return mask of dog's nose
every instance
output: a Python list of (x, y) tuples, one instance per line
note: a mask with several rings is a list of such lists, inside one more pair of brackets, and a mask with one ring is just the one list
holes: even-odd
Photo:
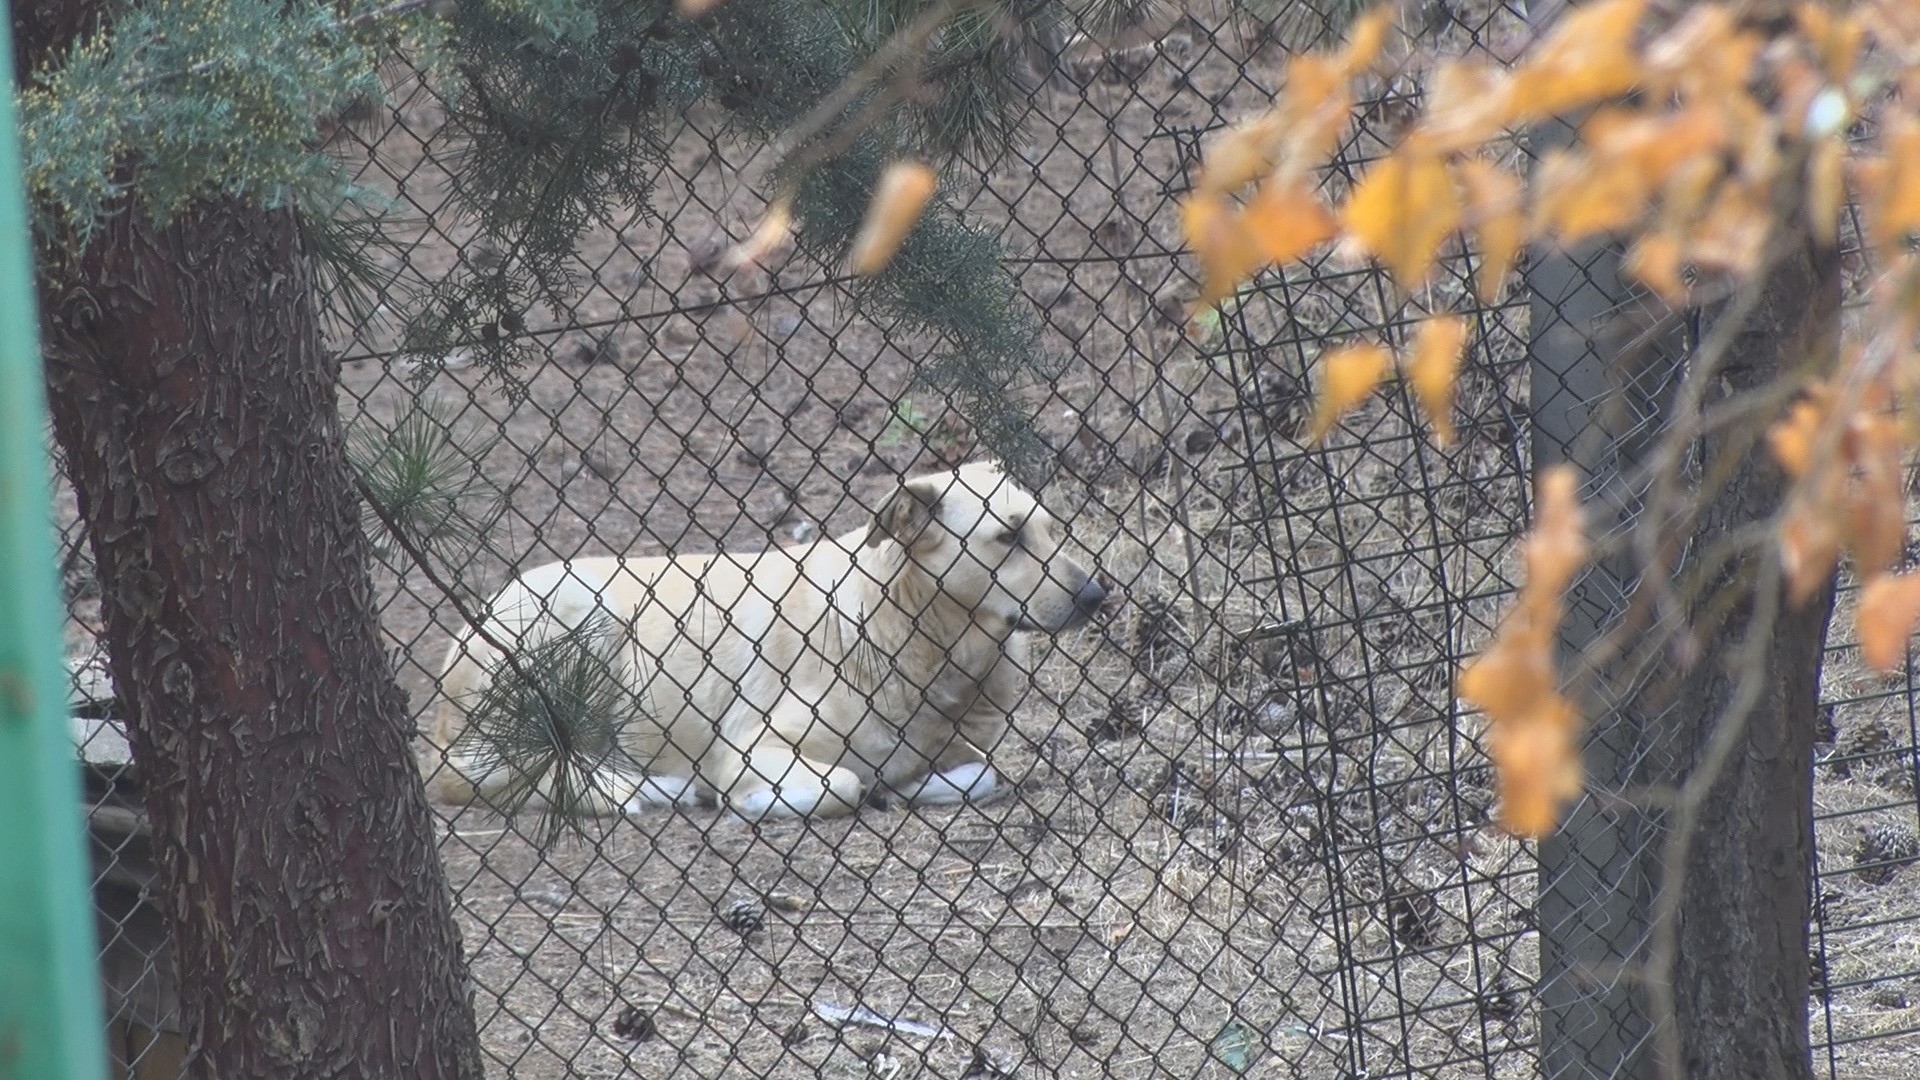
[(1104, 603), (1108, 596), (1108, 591), (1096, 577), (1089, 576), (1076, 593), (1074, 598), (1077, 608), (1089, 614), (1096, 612)]

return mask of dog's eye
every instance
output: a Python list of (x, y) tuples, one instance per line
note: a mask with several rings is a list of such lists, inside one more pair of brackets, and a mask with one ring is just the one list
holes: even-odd
[(1014, 546), (1018, 545), (1021, 539), (1021, 535), (1020, 530), (1016, 529), (1002, 531), (997, 538), (998, 542), (1010, 546)]

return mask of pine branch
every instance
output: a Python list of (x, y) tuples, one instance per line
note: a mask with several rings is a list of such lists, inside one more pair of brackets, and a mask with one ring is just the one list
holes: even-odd
[[(383, 502), (363, 477), (355, 477), (356, 490), (371, 512), (477, 639), (494, 650), (512, 678), (507, 682), (512, 692), (529, 696), (536, 711), (551, 722), (538, 726), (550, 736), (551, 757), (545, 762), (526, 762), (501, 751), (497, 743), (489, 749), (497, 761), (485, 763), (508, 765), (520, 780), (517, 791), (509, 794), (500, 809), (509, 816), (519, 811), (531, 797), (541, 776), (551, 770), (554, 780), (543, 817), (543, 834), (549, 844), (569, 828), (578, 829), (585, 810), (585, 796), (575, 791), (569, 777), (578, 774), (587, 788), (594, 790), (598, 767), (608, 755), (585, 753), (577, 743), (575, 725), (567, 719), (579, 710), (563, 709), (540, 670), (554, 666), (553, 648), (535, 647), (530, 656), (523, 656), (517, 646), (493, 634), (486, 619), (469, 605), (463, 593), (440, 573), (430, 555), (409, 534), (404, 522)], [(477, 715), (484, 725), (489, 714), (503, 710), (484, 708), (491, 702), (483, 701), (482, 708), (469, 711), (468, 729), (461, 737), (484, 737), (488, 732), (474, 727)], [(520, 724), (526, 718), (508, 710), (505, 717), (509, 725)], [(611, 684), (610, 663), (601, 661), (601, 670)], [(560, 649), (571, 638), (562, 635)], [(596, 792), (611, 799), (610, 792)], [(618, 753), (617, 739), (611, 752)]]

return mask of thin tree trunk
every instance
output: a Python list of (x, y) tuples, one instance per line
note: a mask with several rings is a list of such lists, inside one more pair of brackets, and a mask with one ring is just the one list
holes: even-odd
[(162, 231), (120, 214), (73, 266), (48, 257), (41, 273), (51, 411), (96, 557), (109, 655), (127, 719), (165, 877), (187, 1032), (196, 1051), (195, 1074), (227, 1080), (249, 1077), (479, 1078), (482, 1072), (463, 960), (429, 808), (410, 753), (411, 726), (379, 630), (363, 534), (336, 410), (337, 365), (321, 347), (309, 271), (293, 215), (208, 203)]
[[(1760, 680), (1745, 732), (1705, 799), (1686, 871), (1678, 923), (1674, 994), (1685, 1075), (1692, 1080), (1789, 1080), (1812, 1075), (1808, 1026), (1810, 869), (1813, 855), (1812, 759), (1823, 648), (1833, 599), (1830, 586), (1797, 610), (1781, 606), (1760, 666), (1746, 669), (1735, 658), (1760, 613), (1761, 602), (1750, 595), (1701, 633), (1699, 661), (1681, 682), (1672, 713), (1677, 753), (1697, 769), (1718, 721), (1746, 680)], [(1722, 393), (1728, 398), (1760, 390), (1801, 369), (1831, 365), (1837, 350), (1841, 294), (1838, 255), (1804, 244), (1772, 272), (1756, 311), (1741, 329), (1723, 369)], [(1694, 533), (1704, 543), (1767, 519), (1781, 507), (1786, 479), (1750, 430), (1727, 432), (1704, 441), (1701, 471), (1710, 477), (1737, 455), (1743, 456), (1729, 480), (1703, 507)], [(1757, 551), (1719, 571), (1730, 588), (1746, 588), (1762, 580)], [(1702, 589), (1702, 606), (1724, 598), (1725, 589)]]

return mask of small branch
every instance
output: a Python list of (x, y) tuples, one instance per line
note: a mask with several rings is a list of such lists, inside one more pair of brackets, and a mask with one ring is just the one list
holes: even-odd
[(515, 676), (532, 690), (549, 716), (557, 721), (552, 726), (558, 746), (560, 760), (570, 759), (573, 752), (571, 733), (558, 721), (562, 714), (541, 684), (530, 675), (520, 663), (515, 651), (491, 633), (482, 617), (470, 609), (457, 590), (440, 576), (426, 553), (417, 545), (391, 512), (368, 486), (364, 479), (355, 475), (355, 486), (359, 494), (401, 548), (454, 609), (477, 637), (496, 651)]

